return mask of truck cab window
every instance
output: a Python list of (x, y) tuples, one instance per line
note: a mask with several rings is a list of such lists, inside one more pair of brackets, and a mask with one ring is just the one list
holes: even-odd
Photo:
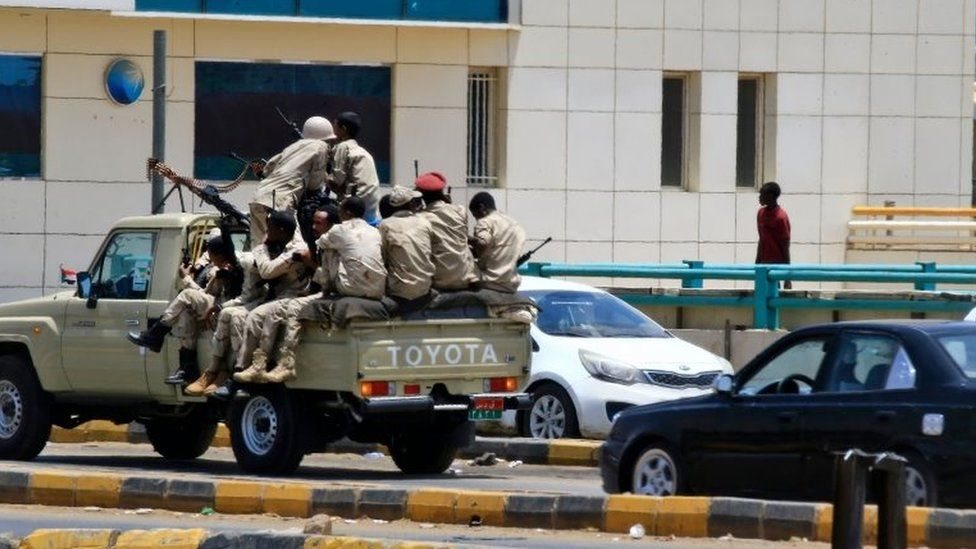
[(113, 235), (104, 249), (102, 255), (93, 267), (91, 273), (93, 288), (99, 298), (140, 300), (147, 298), (151, 279), (156, 233), (148, 232), (121, 232)]

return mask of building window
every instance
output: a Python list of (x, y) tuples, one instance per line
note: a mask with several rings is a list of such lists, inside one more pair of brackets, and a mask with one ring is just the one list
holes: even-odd
[(498, 78), (495, 69), (472, 69), (469, 74), (468, 81), (467, 161), (467, 184), (474, 186), (493, 186), (497, 184), (497, 143), (496, 139), (497, 101)]
[(661, 186), (680, 187), (684, 185), (685, 179), (686, 124), (687, 112), (686, 97), (687, 79), (683, 76), (665, 76), (663, 80), (662, 95), (662, 139), (661, 162)]
[(0, 54), (0, 177), (17, 177), (36, 178), (41, 176), (41, 96), (42, 60), (40, 56), (32, 55), (12, 55)]
[(736, 187), (753, 188), (757, 187), (762, 175), (763, 132), (764, 124), (763, 93), (763, 82), (760, 76), (744, 76), (738, 80), (738, 102), (736, 160)]
[(195, 176), (200, 179), (219, 180), (235, 179), (243, 167), (230, 153), (246, 158), (270, 158), (296, 139), (296, 134), (277, 112), (276, 107), (300, 128), (306, 118), (317, 114), (333, 120), (343, 111), (356, 111), (362, 118), (362, 127), (357, 141), (373, 155), (379, 177), (382, 182), (390, 182), (391, 106), (391, 72), (390, 67), (302, 64), (202, 61), (196, 63), (195, 134)]

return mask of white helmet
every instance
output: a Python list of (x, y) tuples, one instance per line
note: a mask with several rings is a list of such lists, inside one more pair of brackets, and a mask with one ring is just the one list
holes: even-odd
[(319, 116), (312, 116), (305, 121), (302, 132), (303, 139), (316, 139), (323, 140), (336, 139), (332, 124), (326, 118)]

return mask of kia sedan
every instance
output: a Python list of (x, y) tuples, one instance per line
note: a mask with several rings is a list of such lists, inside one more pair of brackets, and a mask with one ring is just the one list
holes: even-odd
[(971, 322), (923, 321), (914, 320), (838, 323), (808, 327), (789, 334), (758, 355), (735, 376), (721, 376), (717, 381), (714, 395), (628, 409), (621, 413), (600, 452), (604, 489), (609, 493), (629, 492), (654, 495), (699, 494), (828, 501), (832, 499), (834, 456), (854, 447), (869, 452), (893, 451), (905, 457), (908, 504), (922, 506), (962, 506), (976, 504), (976, 353), (976, 326)]

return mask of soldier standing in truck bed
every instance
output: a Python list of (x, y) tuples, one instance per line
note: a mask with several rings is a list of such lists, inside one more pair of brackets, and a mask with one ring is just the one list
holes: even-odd
[(336, 135), (339, 141), (333, 148), (333, 169), (329, 182), (330, 189), (336, 193), (340, 200), (350, 196), (357, 196), (364, 202), (366, 210), (364, 217), (367, 223), (376, 226), (379, 222), (378, 206), (379, 200), (379, 180), (372, 155), (357, 142), (356, 138), (359, 134), (361, 126), (360, 116), (354, 112), (344, 112), (337, 117), (335, 125)]

